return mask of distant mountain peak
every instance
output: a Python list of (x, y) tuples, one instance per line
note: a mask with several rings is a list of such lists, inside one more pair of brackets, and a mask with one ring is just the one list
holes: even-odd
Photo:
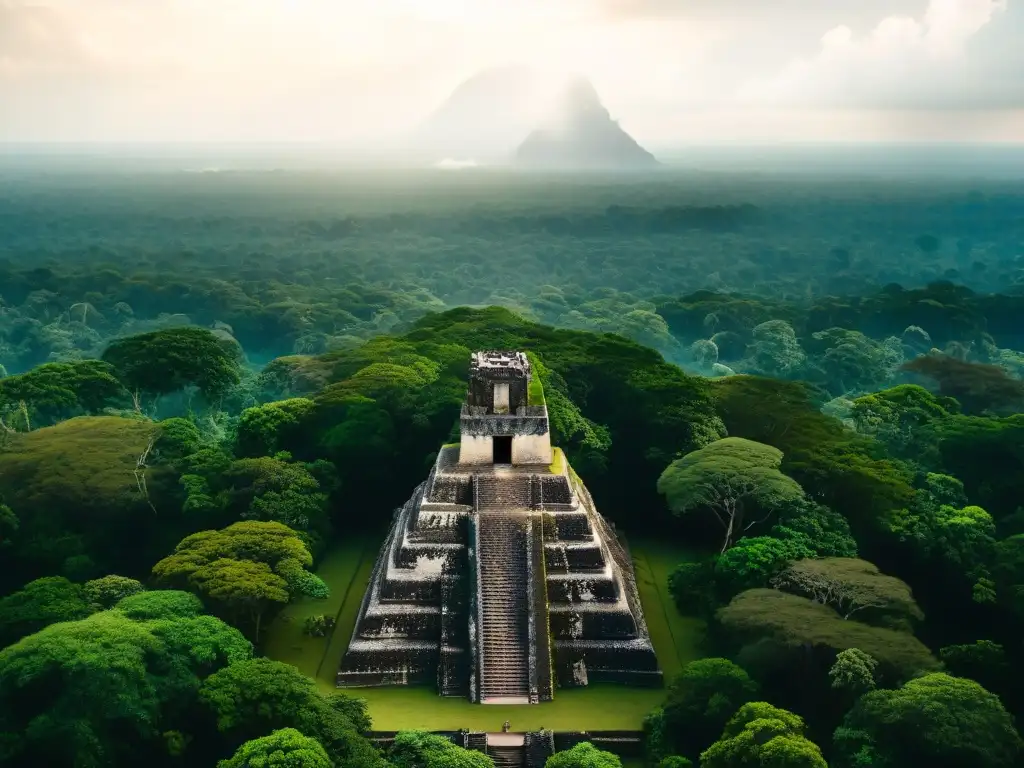
[(643, 169), (659, 166), (658, 161), (612, 119), (590, 80), (580, 75), (571, 79), (557, 102), (557, 121), (554, 125), (537, 128), (520, 144), (516, 152), (516, 161), (519, 165), (540, 168), (565, 168)]

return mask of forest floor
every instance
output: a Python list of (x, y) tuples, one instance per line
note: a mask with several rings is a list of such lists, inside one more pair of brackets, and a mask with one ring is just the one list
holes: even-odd
[[(540, 705), (480, 706), (459, 698), (438, 697), (431, 687), (390, 687), (350, 689), (345, 692), (367, 700), (375, 730), (397, 730), (401, 728), (497, 730), (507, 718), (515, 730), (593, 730), (640, 729), (644, 716), (664, 699), (664, 690), (598, 685), (580, 689), (557, 689), (554, 701)], [(286, 607), (276, 618), (268, 632), (263, 650), (269, 657), (295, 665), (303, 673), (314, 678), (323, 692), (336, 691), (334, 676), (352, 632), (381, 541), (382, 535), (359, 534), (336, 543), (323, 557), (316, 571), (332, 590), (327, 600), (303, 599)], [(686, 663), (700, 656), (705, 624), (699, 619), (680, 615), (667, 591), (668, 574), (680, 562), (693, 558), (693, 553), (674, 543), (646, 537), (629, 540), (648, 628), (667, 681), (672, 679)], [(336, 616), (335, 630), (326, 638), (310, 638), (302, 633), (305, 617), (320, 614)]]

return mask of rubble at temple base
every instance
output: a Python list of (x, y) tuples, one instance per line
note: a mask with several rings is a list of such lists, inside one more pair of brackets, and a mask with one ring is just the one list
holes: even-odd
[(352, 637), (336, 678), (339, 687), (430, 684), (445, 696), (464, 696), (481, 703), (534, 703), (552, 699), (555, 686), (569, 687), (601, 681), (660, 687), (663, 680), (644, 621), (630, 558), (559, 451), (551, 448), (546, 407), (532, 400), (527, 356), (517, 352), (483, 352), (474, 355), (468, 396), (461, 416), (461, 444), (443, 447), (428, 478), (397, 513), (373, 570)]

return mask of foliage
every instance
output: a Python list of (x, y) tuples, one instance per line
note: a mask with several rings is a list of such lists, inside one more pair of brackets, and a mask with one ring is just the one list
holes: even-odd
[(729, 437), (716, 441), (673, 462), (663, 473), (658, 482), (658, 491), (666, 496), (670, 508), (678, 515), (701, 509), (711, 509), (725, 533), (721, 551), (728, 549), (736, 536), (752, 527), (758, 520), (748, 521), (745, 515), (747, 506), (754, 506), (769, 512), (804, 496), (799, 484), (779, 471), (783, 453), (772, 447), (741, 438)]
[(853, 434), (837, 420), (824, 414), (815, 406), (812, 391), (807, 384), (746, 376), (736, 376), (713, 381), (712, 385), (718, 408), (729, 434), (773, 446), (783, 452), (782, 472), (796, 480), (810, 497), (834, 510), (848, 521), (855, 535), (872, 530), (877, 526), (877, 516), (906, 506), (913, 496), (912, 473), (901, 464), (879, 456), (878, 446), (871, 439)]
[(140, 334), (112, 341), (103, 353), (102, 360), (112, 366), (118, 378), (130, 390), (156, 395), (167, 394), (193, 385), (209, 399), (223, 395), (240, 380), (238, 363), (231, 347), (211, 331), (192, 327), (177, 327)]
[(745, 641), (765, 639), (784, 647), (819, 648), (833, 654), (851, 648), (858, 648), (878, 660), (881, 672), (886, 678), (907, 679), (917, 672), (935, 669), (939, 664), (923, 644), (907, 632), (872, 626), (853, 620), (845, 620), (831, 608), (806, 598), (772, 589), (752, 589), (739, 594), (726, 606), (718, 611), (717, 616), (723, 627), (739, 639)]
[(974, 415), (989, 411), (997, 413), (1007, 411), (1014, 412), (1024, 407), (1024, 382), (1013, 378), (1002, 368), (997, 366), (960, 360), (953, 356), (944, 354), (931, 354), (918, 357), (902, 366), (907, 371), (927, 377), (937, 383), (940, 395), (953, 398), (963, 407), (965, 413)]
[(494, 763), (491, 758), (480, 752), (464, 749), (445, 737), (418, 730), (404, 730), (398, 732), (388, 755), (388, 762), (396, 768), (493, 768)]
[(243, 411), (239, 418), (236, 433), (236, 452), (239, 457), (255, 457), (272, 455), (281, 449), (290, 449), (303, 424), (313, 413), (316, 406), (315, 402), (307, 398), (291, 398), (291, 399), (254, 406)]
[[(76, 418), (12, 438), (6, 449), (0, 452), (0, 492), (19, 516), (18, 536), (9, 555), (13, 561), (5, 576), (25, 580), (41, 575), (61, 572), (68, 557), (87, 554), (101, 573), (117, 570), (130, 574), (152, 562), (152, 548), (158, 545), (164, 520), (153, 513), (153, 507), (166, 509), (173, 473), (154, 459), (140, 470), (139, 460), (158, 437), (159, 427), (154, 423), (110, 416)], [(118, 536), (108, 535), (111, 530), (118, 531)]]
[(230, 744), (239, 745), (269, 731), (282, 728), (293, 728), (319, 742), (334, 763), (345, 766), (382, 768), (385, 764), (370, 744), (359, 732), (364, 723), (357, 723), (346, 713), (347, 707), (334, 705), (333, 701), (348, 699), (341, 694), (325, 696), (317, 691), (315, 683), (290, 665), (261, 658), (236, 663), (213, 674), (204, 681), (200, 693), (201, 701), (215, 716), (218, 730)]
[(771, 581), (776, 588), (812, 599), (819, 604), (831, 607), (845, 620), (862, 611), (867, 611), (856, 618), (861, 621), (901, 625), (912, 619), (923, 620), (923, 614), (913, 598), (909, 588), (902, 580), (882, 574), (874, 564), (854, 558), (801, 559), (793, 563)]
[(1017, 764), (1024, 751), (1024, 743), (1014, 728), (1012, 719), (997, 697), (975, 682), (939, 673), (933, 673), (908, 682), (896, 690), (881, 689), (867, 693), (857, 702), (835, 734), (836, 766), (848, 766), (965, 765), (981, 768), (1008, 768)]
[(721, 738), (700, 755), (701, 768), (732, 768), (736, 766), (777, 766), (781, 768), (828, 768), (820, 749), (804, 736), (804, 723), (799, 716), (765, 702), (752, 702), (742, 705), (726, 726)]
[(176, 590), (157, 590), (140, 593), (123, 598), (116, 606), (119, 612), (137, 621), (183, 618), (190, 618), (198, 616), (203, 612), (203, 604), (199, 598), (187, 592)]
[(650, 753), (659, 758), (674, 754), (695, 757), (714, 741), (739, 706), (755, 699), (758, 687), (742, 668), (724, 658), (708, 658), (691, 662), (671, 684), (662, 708), (651, 715), (645, 725)]
[(908, 452), (915, 441), (915, 431), (929, 424), (942, 420), (959, 411), (959, 403), (952, 398), (936, 396), (920, 386), (911, 384), (901, 384), (884, 390), (860, 396), (853, 401), (852, 417), (858, 431), (878, 438), (897, 455), (902, 456)]
[(833, 688), (846, 690), (858, 695), (874, 688), (876, 684), (874, 677), (877, 661), (868, 654), (856, 648), (851, 648), (839, 652), (829, 674)]
[(332, 764), (325, 750), (315, 739), (307, 737), (293, 728), (284, 728), (273, 731), (270, 735), (248, 741), (241, 745), (232, 758), (218, 762), (218, 768), (332, 768)]
[(84, 584), (84, 592), (87, 599), (93, 604), (103, 609), (111, 608), (124, 598), (145, 591), (143, 584), (137, 580), (117, 575), (109, 575), (96, 579), (90, 580)]
[(670, 574), (668, 580), (668, 588), (679, 611), (683, 614), (691, 614), (700, 612), (706, 605), (713, 589), (714, 583), (714, 563), (702, 562), (681, 562)]
[(1006, 686), (1007, 676), (1011, 670), (1003, 645), (987, 640), (979, 640), (973, 643), (951, 645), (940, 648), (939, 657), (949, 672), (959, 677), (971, 678), (994, 692), (998, 692)]
[(24, 373), (0, 378), (0, 414), (23, 402), (27, 408), (32, 428), (48, 426), (74, 416), (97, 413), (123, 399), (125, 395), (122, 385), (114, 375), (113, 369), (109, 364), (96, 360), (79, 361), (42, 364)]
[(306, 617), (304, 621), (303, 634), (314, 637), (325, 637), (334, 626), (335, 622), (334, 617), (326, 616), (321, 614)]
[(0, 652), (0, 759), (21, 765), (26, 758), (37, 764), (88, 766), (134, 764), (148, 754), (159, 754), (164, 745), (158, 724), (174, 723), (192, 708), (200, 677), (251, 655), (251, 645), (236, 631), (209, 616), (176, 617), (171, 619), (135, 620), (116, 609), (80, 619), (51, 625)]
[(736, 545), (719, 556), (714, 565), (715, 582), (719, 598), (727, 600), (737, 593), (745, 589), (765, 586), (793, 561), (813, 557), (815, 553), (800, 541), (793, 539), (782, 539), (768, 536), (745, 538), (739, 540)]
[(582, 742), (567, 750), (557, 752), (546, 760), (545, 768), (622, 768), (621, 760), (614, 754), (597, 748), (589, 742)]
[(84, 618), (94, 612), (95, 608), (86, 589), (61, 576), (53, 576), (38, 579), (28, 583), (19, 591), (0, 599), (0, 646), (9, 645), (54, 623)]
[(173, 553), (156, 564), (153, 569), (154, 579), (163, 584), (191, 589), (207, 599), (235, 625), (247, 627), (258, 642), (263, 617), (273, 608), (282, 606), (303, 591), (319, 591), (320, 581), (305, 575), (305, 568), (312, 564), (312, 558), (304, 543), (294, 531), (280, 523), (266, 522), (241, 522), (219, 531), (205, 531), (191, 535), (180, 542)]

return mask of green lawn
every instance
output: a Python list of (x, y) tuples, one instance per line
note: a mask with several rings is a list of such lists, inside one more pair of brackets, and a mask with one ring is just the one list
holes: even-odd
[[(663, 700), (664, 690), (597, 685), (582, 689), (557, 690), (554, 701), (540, 705), (504, 706), (474, 705), (463, 699), (438, 697), (432, 689), (424, 687), (388, 687), (346, 690), (349, 694), (366, 699), (376, 730), (396, 730), (402, 728), (497, 730), (507, 718), (515, 730), (538, 729), (575, 730), (630, 729), (639, 728), (645, 715)], [(363, 594), (383, 537), (362, 535), (336, 544), (325, 556), (316, 571), (331, 587), (331, 597), (326, 600), (302, 600), (287, 607), (275, 620), (267, 634), (265, 652), (269, 657), (294, 664), (304, 673), (315, 678), (322, 691), (335, 691), (334, 675), (354, 627)], [(630, 542), (644, 612), (659, 660), (668, 680), (686, 663), (699, 656), (704, 627), (700, 620), (679, 615), (667, 592), (667, 575), (677, 563), (694, 555), (683, 548), (663, 541), (639, 538)], [(303, 618), (317, 613), (334, 614), (338, 620), (331, 638), (311, 638), (302, 634)]]
[[(324, 672), (320, 664), (326, 659), (338, 633), (324, 638), (309, 637), (303, 633), (304, 620), (309, 616), (320, 614), (335, 616), (338, 623), (343, 623), (348, 612), (357, 612), (363, 591), (355, 586), (355, 577), (368, 561), (370, 570), (381, 537), (361, 534), (335, 542), (319, 563), (317, 573), (330, 587), (330, 596), (326, 599), (303, 598), (285, 607), (271, 625), (265, 636), (263, 650), (268, 657), (292, 664), (305, 674), (316, 679)], [(325, 665), (327, 676), (333, 684), (333, 665)], [(347, 633), (337, 657), (339, 661), (348, 637)]]

